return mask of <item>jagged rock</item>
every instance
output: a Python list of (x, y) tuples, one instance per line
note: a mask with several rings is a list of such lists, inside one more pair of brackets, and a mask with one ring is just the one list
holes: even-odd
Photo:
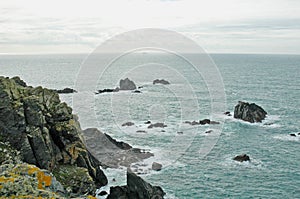
[(120, 90), (135, 90), (136, 88), (136, 86), (134, 82), (127, 78), (123, 80), (120, 80)]
[(161, 84), (166, 85), (171, 84), (169, 82), (163, 79), (155, 79), (153, 82), (153, 84)]
[(152, 163), (152, 168), (151, 166), (152, 170), (159, 171), (162, 169), (162, 164), (155, 162)]
[(107, 134), (102, 133), (102, 132), (95, 128), (90, 128), (83, 131), (87, 146), (96, 158), (100, 161), (102, 166), (107, 167), (113, 168), (117, 168), (121, 166), (124, 166), (129, 168), (131, 163), (142, 161), (140, 160), (146, 159), (154, 155), (148, 152), (144, 152), (140, 149), (134, 148), (128, 144), (123, 142), (119, 142), (112, 138)]
[(158, 122), (158, 123), (151, 124), (147, 127), (150, 128), (154, 128), (152, 127), (159, 128), (157, 127), (162, 128), (166, 127), (168, 126), (163, 123)]
[(241, 162), (248, 161), (250, 161), (250, 157), (246, 154), (241, 154), (243, 155), (239, 155), (233, 158), (233, 160)]
[(133, 126), (135, 124), (132, 122), (125, 122), (127, 123), (123, 123), (122, 126)]
[(55, 167), (62, 165), (70, 165), (76, 167), (82, 167), (89, 171), (85, 174), (92, 179), (95, 186), (102, 186), (107, 184), (107, 179), (103, 172), (99, 169), (100, 162), (89, 153), (84, 144), (81, 133), (82, 133), (77, 117), (72, 114), (72, 109), (65, 103), (61, 103), (58, 95), (55, 91), (40, 87), (33, 88), (28, 86), (18, 78), (8, 78), (0, 77), (0, 141), (9, 143), (12, 149), (19, 151), (21, 160), (52, 172)]
[(127, 171), (127, 185), (125, 186), (121, 186), (111, 187), (110, 189), (110, 193), (107, 198), (108, 199), (139, 199), (163, 199), (165, 194), (161, 187), (157, 186), (153, 186), (146, 182), (140, 177), (129, 171)]
[(241, 119), (248, 122), (253, 123), (258, 122), (262, 122), (262, 120), (264, 120), (267, 114), (267, 113), (263, 108), (259, 106), (254, 103), (250, 103), (239, 101), (237, 105), (235, 107), (234, 114), (234, 118)]
[(57, 90), (53, 90), (60, 94), (64, 94), (77, 93), (77, 91), (71, 88), (63, 88), (65, 89)]

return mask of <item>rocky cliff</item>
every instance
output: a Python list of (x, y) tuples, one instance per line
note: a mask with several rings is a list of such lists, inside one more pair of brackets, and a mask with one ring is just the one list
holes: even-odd
[[(95, 198), (87, 195), (94, 195), (97, 188), (107, 184), (107, 179), (100, 167), (102, 163), (90, 153), (84, 144), (81, 128), (77, 117), (72, 114), (72, 109), (65, 103), (61, 102), (56, 91), (40, 87), (30, 87), (18, 77), (10, 78), (0, 77), (0, 190), (0, 195), (6, 198), (28, 197), (61, 198), (81, 197), (86, 198)], [(144, 181), (139, 177), (132, 174), (133, 178), (129, 179), (128, 184), (124, 186), (126, 190), (125, 194), (134, 193), (138, 199), (150, 198), (151, 194), (164, 194), (161, 188), (150, 185)], [(118, 150), (131, 150), (130, 145), (115, 140), (107, 135), (103, 134), (107, 142), (111, 142), (110, 146), (117, 146)], [(111, 189), (109, 198), (117, 198), (113, 196), (119, 194), (118, 190)], [(141, 185), (147, 187), (146, 191)], [(151, 189), (149, 193), (148, 188)]]
[[(13, 149), (19, 151), (21, 161), (35, 165), (42, 169), (46, 169), (56, 174), (60, 174), (60, 170), (76, 172), (80, 169), (80, 173), (84, 173), (82, 177), (90, 180), (86, 182), (89, 189), (80, 189), (70, 186), (73, 193), (83, 194), (84, 193), (94, 193), (96, 187), (102, 186), (107, 184), (107, 178), (100, 169), (100, 162), (90, 154), (84, 145), (81, 135), (81, 130), (76, 116), (72, 114), (72, 109), (67, 104), (60, 101), (58, 94), (54, 91), (40, 87), (35, 88), (27, 86), (21, 79), (17, 77), (9, 79), (9, 78), (0, 77), (0, 136), (1, 142), (8, 142)], [(67, 189), (70, 183), (66, 180), (63, 184)], [(63, 177), (57, 176), (61, 179)], [(68, 170), (65, 169), (67, 166)]]

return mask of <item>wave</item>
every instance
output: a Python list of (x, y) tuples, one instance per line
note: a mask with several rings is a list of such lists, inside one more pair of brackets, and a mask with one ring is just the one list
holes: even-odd
[(277, 139), (284, 141), (286, 141), (299, 142), (300, 140), (300, 135), (297, 134), (299, 133), (293, 133), (297, 135), (296, 136), (292, 136), (288, 134), (282, 135), (276, 135), (272, 138)]

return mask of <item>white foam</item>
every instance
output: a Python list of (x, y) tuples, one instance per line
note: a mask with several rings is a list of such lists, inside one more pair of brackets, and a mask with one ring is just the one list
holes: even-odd
[(296, 136), (292, 136), (288, 134), (284, 135), (276, 135), (272, 138), (278, 139), (284, 141), (288, 141), (299, 142), (300, 140), (300, 135), (297, 134), (299, 133), (293, 133), (297, 135)]

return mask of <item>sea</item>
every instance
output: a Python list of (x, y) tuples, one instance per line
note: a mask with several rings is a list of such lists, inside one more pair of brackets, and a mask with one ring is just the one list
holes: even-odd
[[(29, 85), (57, 89), (68, 87), (77, 89), (78, 93), (60, 95), (61, 100), (67, 103), (79, 117), (82, 129), (97, 128), (117, 139), (128, 143), (133, 146), (154, 153), (154, 157), (133, 164), (132, 169), (151, 184), (161, 186), (166, 193), (166, 198), (192, 199), (205, 198), (300, 198), (300, 131), (300, 55), (256, 54), (209, 54), (207, 59), (198, 66), (193, 65), (181, 56), (168, 53), (157, 53), (149, 51), (138, 51), (119, 57), (106, 66), (94, 64), (92, 68), (86, 67), (91, 57), (87, 54), (8, 55), (0, 55), (0, 76), (19, 76)], [(257, 104), (267, 111), (267, 118), (261, 123), (252, 124), (233, 118), (234, 107), (240, 100)], [(117, 169), (104, 169), (110, 184), (102, 189), (107, 189), (111, 186), (126, 184), (126, 168), (121, 167)], [(130, 91), (96, 94), (98, 89), (115, 88), (119, 86), (119, 80), (127, 78), (135, 82), (140, 94)], [(221, 123), (212, 125), (190, 125), (185, 121), (198, 121), (206, 118)], [(239, 154), (246, 154), (250, 156), (251, 162), (237, 162), (232, 159)], [(165, 123), (165, 128), (148, 128), (147, 121)], [(162, 171), (152, 171), (151, 166), (154, 161), (162, 164)], [(170, 84), (165, 85), (152, 83), (156, 79), (166, 79)], [(133, 126), (121, 126), (126, 122), (134, 122)], [(225, 115), (224, 111), (231, 111), (231, 116)], [(188, 56), (200, 56), (196, 54)], [(93, 143), (97, 145), (97, 139)]]

